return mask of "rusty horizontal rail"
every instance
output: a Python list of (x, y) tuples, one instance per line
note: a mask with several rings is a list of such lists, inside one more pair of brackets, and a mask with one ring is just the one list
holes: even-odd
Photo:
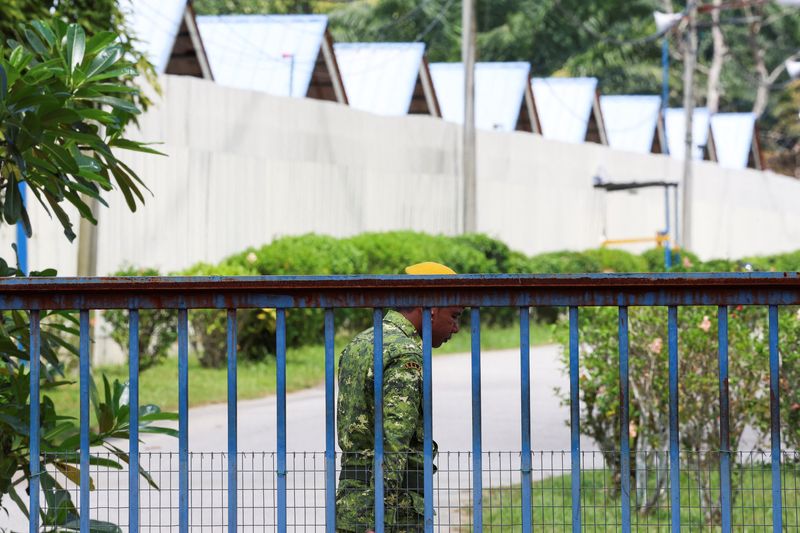
[(252, 308), (256, 307), (307, 308), (431, 306), (455, 305), (492, 307), (496, 306), (743, 305), (800, 305), (800, 274), (793, 272), (776, 273), (748, 273), (523, 275), (393, 276), (328, 276), (182, 277), (39, 278), (13, 278), (0, 280), (0, 309), (217, 308)]

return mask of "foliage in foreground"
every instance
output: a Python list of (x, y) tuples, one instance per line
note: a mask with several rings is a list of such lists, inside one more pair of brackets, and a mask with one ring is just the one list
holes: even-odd
[[(93, 199), (104, 205), (103, 194), (114, 189), (121, 191), (131, 211), (143, 202), (142, 183), (137, 176), (111, 149), (155, 152), (141, 143), (123, 138), (123, 129), (140, 112), (138, 94), (131, 81), (138, 71), (126, 60), (116, 33), (107, 31), (88, 36), (80, 25), (56, 20), (32, 22), (20, 28), (22, 43), (9, 38), (7, 48), (0, 42), (0, 212), (6, 225), (22, 223), (29, 237), (33, 230), (19, 188), (26, 183), (32, 197), (60, 221), (68, 240), (76, 237), (66, 205), (76, 208), (80, 217), (96, 223), (90, 204)], [(28, 515), (23, 496), (31, 484), (29, 402), (40, 402), (39, 440), (41, 473), (38, 479), (46, 501), (38, 517), (46, 530), (76, 529), (79, 516), (70, 494), (52, 475), (54, 468), (73, 483), (79, 483), (79, 425), (74, 418), (58, 411), (47, 392), (68, 382), (64, 380), (66, 366), (76, 358), (78, 333), (75, 317), (68, 312), (41, 312), (40, 358), (31, 362), (30, 317), (25, 312), (11, 311), (0, 316), (0, 494), (0, 509), (8, 505), (6, 495)], [(94, 386), (91, 394), (97, 425), (90, 430), (90, 445), (105, 447), (117, 460), (91, 459), (94, 465), (120, 469), (128, 456), (110, 440), (129, 437), (129, 409), (123, 384), (104, 380), (102, 397)], [(153, 406), (142, 407), (139, 432), (172, 434), (172, 430), (153, 426), (152, 422), (174, 418)], [(30, 365), (39, 365), (41, 398), (30, 398)], [(22, 276), (21, 272), (0, 258), (0, 276)], [(93, 529), (116, 530), (112, 524), (94, 522)], [(53, 270), (33, 274), (55, 276)], [(152, 483), (146, 472), (139, 473)]]

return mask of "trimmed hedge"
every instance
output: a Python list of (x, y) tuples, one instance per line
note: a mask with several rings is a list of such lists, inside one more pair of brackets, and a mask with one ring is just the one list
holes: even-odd
[[(436, 261), (446, 264), (460, 273), (530, 273), (543, 274), (621, 272), (663, 272), (664, 249), (651, 249), (638, 256), (621, 250), (600, 248), (582, 252), (568, 251), (550, 252), (530, 257), (511, 249), (503, 242), (482, 234), (471, 234), (452, 237), (405, 231), (366, 233), (343, 239), (313, 234), (281, 238), (259, 248), (249, 248), (216, 264), (199, 263), (175, 274), (192, 276), (287, 275), (401, 274), (405, 266), (422, 261)], [(243, 309), (237, 311), (239, 358), (246, 360), (261, 360), (275, 353), (275, 309)], [(226, 312), (216, 310), (195, 310), (190, 312), (192, 346), (204, 366), (224, 366), (226, 358)], [(739, 261), (717, 260), (702, 262), (693, 254), (683, 253), (679, 264), (671, 270), (680, 271), (800, 270), (800, 251), (784, 254), (746, 258)], [(318, 309), (289, 309), (287, 313), (287, 345), (292, 346), (321, 343), (323, 338), (323, 311)], [(371, 310), (349, 309), (336, 312), (337, 331), (354, 333), (371, 325)], [(485, 309), (481, 315), (483, 324), (503, 326), (515, 323), (517, 319), (515, 309)], [(544, 320), (554, 320), (555, 309), (537, 308), (537, 318)], [(127, 324), (120, 320), (113, 320), (114, 329), (127, 329)], [(152, 347), (158, 354), (167, 349), (168, 345)], [(111, 333), (121, 340), (127, 337), (120, 331)], [(143, 314), (139, 322), (147, 322)], [(154, 276), (159, 272), (149, 269)], [(163, 342), (172, 344), (167, 337)]]

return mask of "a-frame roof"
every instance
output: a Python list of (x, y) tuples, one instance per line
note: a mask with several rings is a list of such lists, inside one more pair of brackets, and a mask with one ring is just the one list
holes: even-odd
[[(475, 117), (476, 127), (487, 130), (508, 131), (530, 131), (540, 134), (541, 130), (534, 100), (528, 83), (530, 70), (529, 64), (525, 62), (478, 62), (475, 67)], [(464, 107), (464, 69), (462, 63), (434, 63), (430, 65), (431, 76), (438, 96), (443, 118), (456, 123), (463, 123)]]
[[(685, 149), (685, 134), (686, 130), (685, 119), (685, 113), (683, 108), (667, 108), (664, 119), (669, 155), (678, 159), (684, 159)], [(694, 109), (692, 120), (692, 140), (693, 148), (692, 159), (699, 160), (714, 160), (713, 151), (709, 149), (709, 108), (700, 107)]]
[(601, 109), (609, 146), (615, 149), (639, 153), (662, 153), (662, 148), (665, 143), (661, 113), (661, 97), (653, 95), (602, 95), (600, 99)]
[(157, 73), (184, 75), (213, 79), (212, 73), (197, 25), (194, 12), (187, 0), (128, 0), (120, 5), (126, 16), (136, 40), (134, 45), (143, 52), (153, 64)]
[(333, 50), (332, 41), (327, 29), (327, 17), (323, 15), (226, 15), (196, 17), (216, 81), (222, 85), (266, 92), (278, 96), (306, 97), (348, 103)]
[(587, 141), (608, 144), (597, 89), (598, 82), (596, 78), (552, 78), (532, 78), (531, 83), (533, 94), (542, 127), (542, 132), (545, 138), (568, 142), (579, 143)]
[(762, 171), (765, 167), (758, 140), (756, 118), (754, 113), (748, 112), (746, 113), (718, 113), (711, 116), (710, 120), (711, 138), (711, 144), (716, 160), (722, 166), (735, 169), (754, 168)]
[(381, 115), (396, 116), (410, 114), (427, 114), (440, 117), (438, 102), (428, 72), (424, 43), (374, 43), (337, 43), (333, 46), (350, 106), (359, 109)]

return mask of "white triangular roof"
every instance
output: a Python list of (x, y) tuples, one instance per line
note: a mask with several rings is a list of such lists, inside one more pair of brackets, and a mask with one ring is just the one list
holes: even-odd
[(327, 17), (323, 15), (226, 15), (222, 16), (197, 16), (198, 24), (215, 80), (222, 85), (239, 88), (263, 91), (278, 96), (289, 96), (304, 97), (308, 92), (316, 62), (320, 52), (327, 25)]
[(119, 5), (125, 16), (136, 39), (134, 47), (145, 54), (154, 66), (157, 73), (161, 74), (166, 70), (187, 6), (187, 0), (126, 0)]
[[(670, 156), (680, 159), (684, 159), (685, 149), (685, 135), (686, 129), (684, 108), (668, 108), (665, 113), (665, 132)], [(693, 151), (692, 158), (701, 161), (704, 157), (704, 149), (708, 143), (709, 127), (709, 112), (707, 108), (701, 107), (694, 109), (692, 120), (692, 137)]]
[(747, 169), (750, 156), (753, 150), (756, 117), (754, 113), (718, 113), (711, 116), (710, 122), (711, 132), (713, 137), (716, 159), (720, 165), (728, 168), (739, 169)]
[(335, 43), (334, 48), (339, 68), (348, 98), (349, 106), (381, 115), (398, 116), (408, 113), (419, 76), (425, 49), (424, 43)]
[[(481, 129), (503, 131), (515, 131), (519, 120), (531, 66), (525, 62), (478, 62), (475, 67), (475, 117), (476, 127)], [(431, 77), (438, 97), (443, 119), (461, 124), (464, 119), (464, 69), (462, 63), (433, 63), (430, 65)]]
[(616, 149), (639, 153), (650, 153), (658, 130), (658, 124), (660, 116), (661, 97), (653, 95), (601, 95), (600, 103), (609, 146)]
[(564, 78), (552, 78), (532, 78), (531, 84), (542, 128), (542, 133), (545, 138), (568, 142), (581, 143), (586, 140), (590, 120), (595, 102), (598, 80), (592, 77)]

